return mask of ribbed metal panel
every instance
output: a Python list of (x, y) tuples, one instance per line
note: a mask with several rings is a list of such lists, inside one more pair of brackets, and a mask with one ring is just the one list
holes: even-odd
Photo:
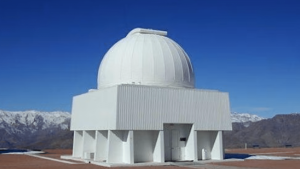
[(229, 98), (228, 93), (208, 90), (185, 89), (179, 88), (173, 88), (155, 87), (136, 85), (118, 85), (117, 125), (117, 129), (128, 130), (163, 130), (163, 123), (182, 123), (195, 124), (195, 130), (231, 130), (232, 128), (230, 117)]

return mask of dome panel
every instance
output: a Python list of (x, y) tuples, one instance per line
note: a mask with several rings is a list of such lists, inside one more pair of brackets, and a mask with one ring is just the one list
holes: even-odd
[(182, 48), (175, 42), (167, 37), (166, 38), (167, 32), (163, 31), (144, 29), (138, 28), (129, 32), (127, 36), (119, 41), (108, 50), (103, 59), (100, 65), (98, 73), (98, 88), (107, 87), (122, 84), (135, 84), (170, 87), (181, 87), (194, 88), (194, 74), (190, 60), (188, 56)]

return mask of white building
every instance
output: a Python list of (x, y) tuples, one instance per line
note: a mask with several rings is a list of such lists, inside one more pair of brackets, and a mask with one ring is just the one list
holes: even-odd
[(194, 89), (194, 72), (190, 59), (183, 49), (175, 42), (167, 37), (167, 32), (161, 31), (137, 28), (129, 32), (127, 36), (119, 41), (107, 52), (100, 65), (98, 75), (98, 89), (91, 90), (87, 93), (73, 97), (71, 128), (74, 133), (74, 141), (72, 158), (79, 158), (110, 163), (120, 163), (129, 164), (145, 162), (159, 162), (189, 160), (215, 159), (219, 160), (223, 159), (223, 150), (222, 131), (232, 130), (228, 93), (211, 90)]

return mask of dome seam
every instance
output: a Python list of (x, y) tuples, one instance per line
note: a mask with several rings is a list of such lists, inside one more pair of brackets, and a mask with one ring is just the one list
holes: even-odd
[[(121, 65), (121, 70), (122, 70), (124, 64), (124, 60), (125, 56), (124, 54), (127, 50), (128, 48), (128, 44), (130, 43), (127, 42), (124, 49), (122, 53), (123, 53), (122, 57), (121, 58), (121, 63), (120, 67)], [(119, 72), (120, 78), (122, 81), (122, 76), (123, 78), (122, 73), (123, 73), (125, 72), (121, 71)], [(123, 85), (125, 83), (123, 82), (122, 82)], [(132, 38), (128, 39), (128, 40), (132, 40), (130, 39)], [(126, 83), (127, 83), (129, 82), (124, 82)]]
[[(179, 64), (181, 68), (181, 81), (184, 82), (184, 78), (183, 67), (179, 52), (176, 50), (175, 49), (176, 55), (177, 53), (177, 57), (180, 61), (180, 64)], [(176, 46), (174, 45), (172, 40), (170, 39), (171, 42), (169, 43), (176, 49)]]
[[(190, 81), (190, 76), (191, 74), (190, 73), (189, 66), (186, 59), (186, 55), (184, 51), (183, 53), (184, 50), (180, 47), (179, 46), (178, 44), (173, 41), (171, 42), (180, 49), (181, 49), (181, 51), (183, 55), (184, 58), (180, 60), (183, 61), (187, 68), (188, 74), (188, 81)], [(185, 77), (183, 74), (183, 79)], [(183, 70), (182, 70), (183, 72), (185, 71)]]
[[(174, 82), (176, 80), (175, 76), (176, 78), (175, 64), (175, 62), (173, 57), (171, 57), (171, 58), (173, 62), (172, 63), (174, 72), (173, 70), (173, 76)], [(168, 50), (169, 50), (169, 51), (172, 56), (172, 52), (169, 46), (167, 40), (166, 42), (166, 38), (163, 38), (164, 41), (166, 45)]]
[[(135, 37), (135, 41), (133, 47), (131, 55), (131, 58), (129, 59), (133, 60), (134, 50), (135, 52), (136, 46), (135, 48), (138, 38), (139, 37)], [(136, 83), (132, 81), (134, 81), (134, 79), (132, 77), (133, 70), (133, 66), (131, 62), (131, 67), (130, 78), (132, 82), (132, 83)]]
[(163, 65), (164, 69), (163, 68), (164, 72), (164, 80), (166, 80), (166, 65), (165, 60), (163, 56), (163, 53), (162, 46), (159, 39), (156, 37), (159, 35), (156, 35), (154, 36), (159, 45), (158, 45), (160, 49), (161, 53), (161, 56), (158, 57), (161, 57), (162, 55), (163, 59), (162, 57), (163, 61)]
[[(185, 50), (183, 50), (183, 49), (179, 44), (178, 46), (183, 52), (186, 60), (188, 63), (187, 63), (189, 70), (188, 71), (190, 72), (190, 76), (189, 77), (190, 81), (193, 80), (193, 84), (195, 79), (194, 76), (194, 72), (193, 68), (192, 63), (190, 60), (190, 57), (189, 59), (187, 52), (186, 54)], [(193, 79), (190, 79), (192, 75)]]

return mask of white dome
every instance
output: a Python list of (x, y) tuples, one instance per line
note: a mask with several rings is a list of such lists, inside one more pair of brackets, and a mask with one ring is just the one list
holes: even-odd
[(129, 32), (127, 36), (113, 45), (105, 55), (100, 65), (98, 73), (98, 88), (112, 86), (122, 84), (151, 85), (152, 86), (177, 87), (181, 87), (194, 88), (194, 74), (191, 62), (188, 56), (182, 48), (175, 42), (166, 36), (168, 32), (153, 30), (136, 28)]

